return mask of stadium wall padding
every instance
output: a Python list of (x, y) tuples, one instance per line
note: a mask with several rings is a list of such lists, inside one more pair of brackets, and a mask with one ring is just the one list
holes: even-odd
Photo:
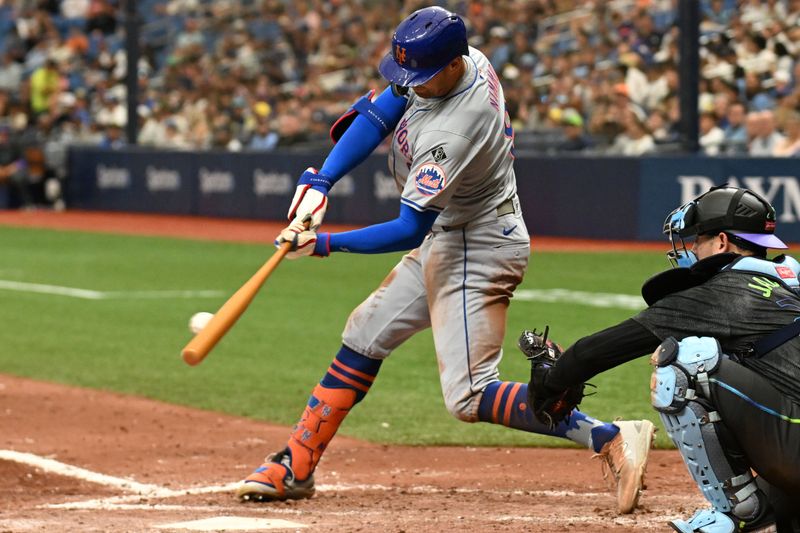
[[(632, 158), (518, 155), (515, 166), (521, 203), (531, 235), (634, 240), (660, 240), (663, 220), (671, 210), (714, 185), (726, 183), (752, 188), (774, 204), (778, 215), (778, 234), (790, 242), (800, 242), (800, 159), (765, 158), (715, 158), (684, 156)], [(308, 166), (322, 164), (323, 153), (248, 153), (152, 151), (141, 149), (111, 151), (79, 147), (70, 151), (67, 190), (67, 206), (77, 209), (182, 214), (274, 220), (283, 219), (300, 173)], [(326, 221), (364, 225), (395, 218), (399, 209), (399, 195), (387, 168), (386, 155), (373, 155), (333, 188)]]

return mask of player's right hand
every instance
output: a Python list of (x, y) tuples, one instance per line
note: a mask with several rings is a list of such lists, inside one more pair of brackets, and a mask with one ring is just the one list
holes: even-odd
[(314, 167), (309, 167), (300, 178), (286, 218), (291, 221), (290, 226), (301, 225), (307, 220), (311, 220), (309, 229), (316, 230), (322, 224), (328, 202), (327, 195), (313, 186), (328, 190), (331, 184), (329, 179), (321, 174)]
[(315, 231), (305, 228), (305, 224), (301, 222), (297, 224), (293, 223), (286, 227), (276, 238), (274, 242), (275, 246), (278, 247), (285, 243), (291, 243), (290, 251), (285, 255), (287, 259), (294, 259), (306, 256), (316, 255), (314, 252), (317, 239), (317, 235)]

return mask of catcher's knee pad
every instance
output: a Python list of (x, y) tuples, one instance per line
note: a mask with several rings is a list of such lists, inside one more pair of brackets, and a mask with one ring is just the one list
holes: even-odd
[(763, 508), (760, 493), (750, 472), (736, 473), (725, 453), (719, 438), (717, 425), (721, 420), (714, 408), (708, 386), (708, 375), (718, 370), (723, 355), (717, 340), (707, 337), (689, 337), (680, 342), (670, 337), (662, 343), (653, 355), (653, 362), (657, 365), (651, 380), (651, 402), (659, 413), (669, 435), (682, 455), (690, 473), (706, 499), (719, 511), (731, 514), (740, 519), (749, 521), (758, 517)]

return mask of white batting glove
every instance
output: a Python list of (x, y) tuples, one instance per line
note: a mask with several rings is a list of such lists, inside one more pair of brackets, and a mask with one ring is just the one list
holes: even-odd
[(303, 174), (298, 182), (297, 188), (289, 209), (287, 216), (292, 225), (310, 220), (310, 230), (316, 230), (322, 223), (327, 207), (328, 200), (326, 195), (311, 187), (317, 185), (329, 189), (332, 184), (330, 179), (322, 175), (313, 167), (309, 167)]
[(291, 259), (296, 259), (300, 257), (314, 255), (315, 246), (317, 239), (317, 235), (315, 231), (311, 230), (305, 230), (303, 223), (298, 224), (292, 223), (282, 231), (275, 240), (275, 246), (280, 247), (283, 243), (287, 242), (291, 243), (290, 251), (286, 254), (286, 258)]

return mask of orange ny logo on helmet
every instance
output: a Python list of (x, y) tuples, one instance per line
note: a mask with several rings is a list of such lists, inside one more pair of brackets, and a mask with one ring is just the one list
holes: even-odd
[(405, 63), (406, 59), (406, 48), (403, 48), (398, 45), (396, 45), (395, 52), (395, 57), (397, 62), (401, 65)]

